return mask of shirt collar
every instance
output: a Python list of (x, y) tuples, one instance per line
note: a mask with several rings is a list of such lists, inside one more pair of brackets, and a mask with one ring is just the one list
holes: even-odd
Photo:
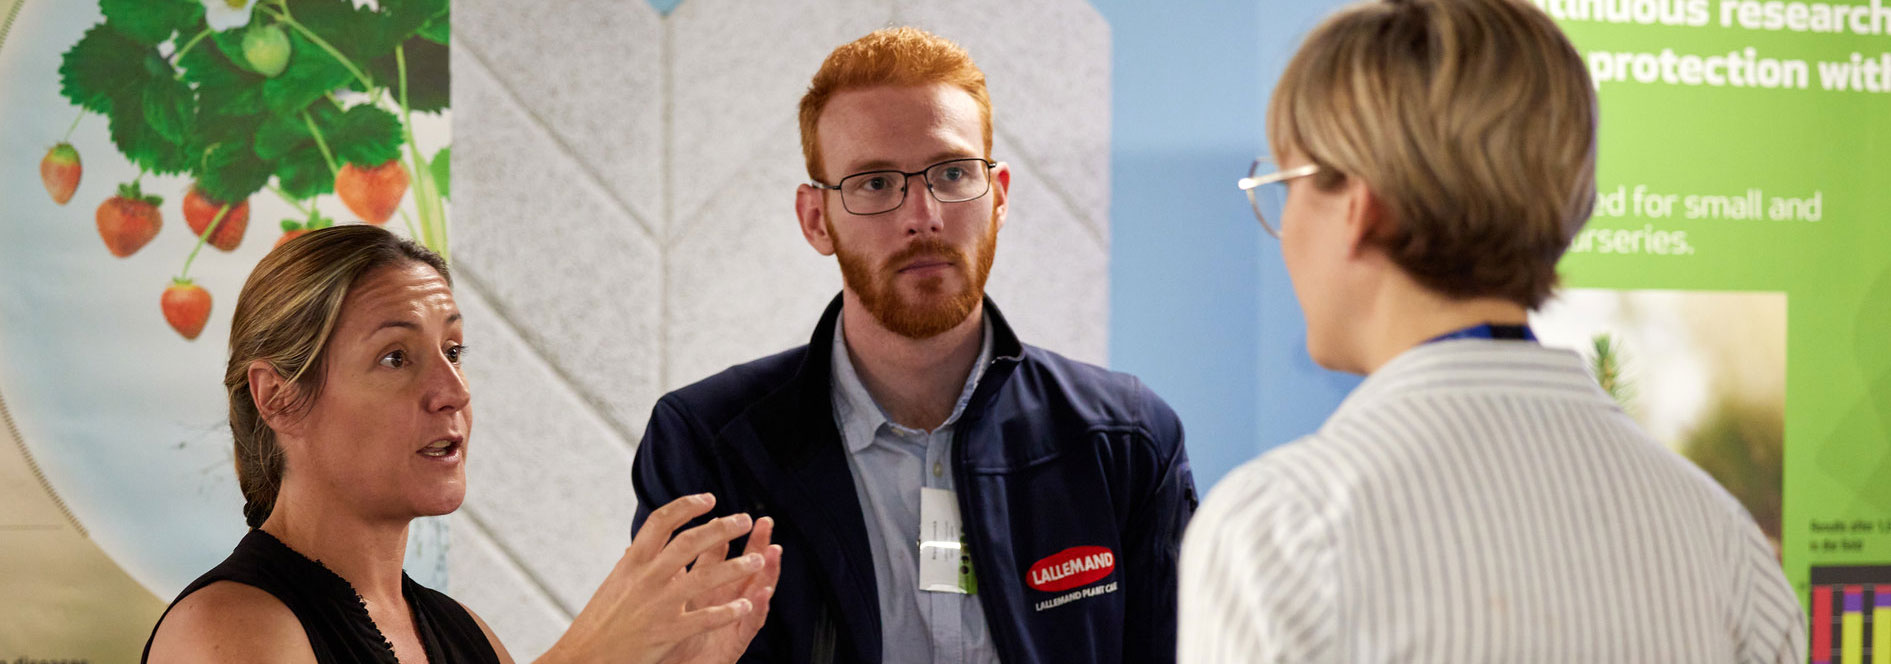
[[(878, 431), (883, 425), (903, 429), (900, 425), (893, 423), (867, 390), (854, 367), (845, 343), (843, 321), (837, 318), (831, 347), (832, 399), (836, 420), (849, 453), (858, 453), (872, 444)], [(982, 321), (980, 354), (956, 401), (952, 413), (940, 428), (953, 425), (963, 413), (994, 355), (994, 339), (991, 317), (985, 316)]]

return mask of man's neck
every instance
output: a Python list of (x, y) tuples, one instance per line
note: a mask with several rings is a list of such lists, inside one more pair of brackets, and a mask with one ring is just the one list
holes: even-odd
[(905, 427), (929, 431), (938, 428), (949, 418), (980, 354), (983, 330), (983, 306), (982, 302), (958, 325), (936, 336), (925, 339), (911, 339), (889, 331), (849, 292), (844, 297), (842, 322), (846, 347), (855, 370), (867, 391), (893, 422)]
[(1354, 332), (1351, 336), (1357, 366), (1348, 368), (1363, 374), (1371, 374), (1399, 355), (1436, 337), (1481, 324), (1522, 325), (1528, 323), (1528, 310), (1521, 305), (1501, 298), (1485, 297), (1466, 299), (1454, 299), (1421, 286), (1401, 276), (1388, 281), (1370, 298), (1371, 308), (1349, 325)]
[(316, 560), (348, 582), (374, 610), (392, 609), (405, 612), (405, 601), (401, 592), (402, 569), (410, 520), (370, 520), (362, 518), (346, 506), (333, 504), (309, 491), (300, 491), (300, 484), (286, 483), (272, 513), (260, 528), (304, 556)]

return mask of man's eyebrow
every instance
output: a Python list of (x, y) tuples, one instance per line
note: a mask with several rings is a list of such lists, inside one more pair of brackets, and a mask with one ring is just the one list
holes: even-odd
[(450, 325), (451, 324), (462, 320), (462, 314), (456, 312), (452, 314), (447, 318), (445, 322)]
[[(897, 165), (890, 161), (882, 159), (878, 159), (852, 165), (848, 170), (849, 175), (872, 171), (889, 170), (899, 170)], [(943, 162), (964, 159), (982, 158), (978, 155), (959, 150), (949, 150), (935, 154), (926, 160), (925, 165), (929, 166)]]

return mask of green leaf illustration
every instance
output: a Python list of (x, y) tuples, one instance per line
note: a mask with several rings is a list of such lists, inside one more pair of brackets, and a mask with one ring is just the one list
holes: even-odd
[(318, 148), (312, 141), (304, 147), (288, 154), (276, 163), (274, 174), (278, 179), (281, 188), (290, 198), (306, 199), (333, 191), (334, 176)]
[[(409, 108), (415, 112), (437, 112), (448, 108), (451, 100), (450, 90), (449, 49), (444, 45), (417, 37), (403, 43), (403, 52), (406, 60)], [(393, 94), (399, 95), (399, 70), (397, 58), (391, 54), (374, 62), (370, 72), (377, 80), (388, 86)]]
[(185, 82), (170, 78), (159, 77), (146, 81), (141, 104), (145, 120), (157, 134), (176, 145), (186, 145), (194, 139), (196, 134), (197, 107), (193, 92)]
[(264, 77), (239, 68), (217, 48), (207, 48), (200, 46), (184, 56), (181, 60), (186, 82), (196, 83), (205, 126), (214, 126), (212, 119), (226, 119), (262, 113), (265, 108), (263, 88)]
[(254, 143), (254, 151), (259, 158), (268, 161), (278, 160), (304, 146), (313, 146), (312, 139), (306, 124), (298, 114), (273, 116), (261, 124), (256, 133)]
[(111, 26), (126, 36), (144, 46), (153, 46), (170, 39), (173, 34), (179, 32), (191, 33), (202, 23), (203, 5), (195, 0), (99, 0), (100, 9)]
[(442, 13), (421, 28), (418, 32), (418, 36), (442, 45), (450, 44), (450, 25), (449, 14)]
[(429, 169), (438, 190), (443, 199), (450, 199), (450, 174), (451, 150), (450, 146), (438, 151), (429, 163)]
[(128, 90), (138, 90), (148, 75), (143, 64), (146, 55), (155, 55), (155, 51), (139, 44), (106, 24), (99, 24), (90, 29), (76, 44), (63, 55), (60, 69), (61, 81), (61, 94), (73, 103), (89, 111), (105, 114), (111, 114), (115, 98), (125, 96)]
[(263, 80), (263, 98), (268, 111), (277, 115), (299, 111), (332, 91), (349, 86), (354, 77), (347, 67), (298, 33), (291, 33), (292, 52), (299, 55), (291, 59), (286, 69), (278, 76)]
[(390, 112), (373, 106), (359, 105), (350, 109), (338, 119), (335, 126), (326, 137), (338, 160), (366, 168), (374, 167), (398, 158), (403, 141), (400, 121)]
[[(174, 174), (186, 172), (191, 168), (194, 160), (186, 145), (171, 141), (153, 127), (142, 111), (144, 96), (139, 95), (126, 98), (126, 110), (109, 115), (111, 140), (124, 156), (147, 171), (160, 174)], [(153, 97), (162, 97), (165, 93), (157, 92)]]
[(242, 201), (263, 188), (271, 177), (273, 169), (256, 157), (254, 152), (248, 144), (221, 143), (211, 148), (204, 156), (203, 170), (199, 174), (198, 185), (206, 196), (214, 200), (228, 202)]

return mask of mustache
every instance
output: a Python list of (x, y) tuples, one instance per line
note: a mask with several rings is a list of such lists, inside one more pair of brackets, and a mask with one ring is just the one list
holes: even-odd
[(937, 258), (957, 262), (961, 259), (959, 252), (949, 244), (937, 238), (923, 238), (914, 242), (887, 260), (886, 265), (887, 271), (896, 271), (902, 266), (921, 258)]

